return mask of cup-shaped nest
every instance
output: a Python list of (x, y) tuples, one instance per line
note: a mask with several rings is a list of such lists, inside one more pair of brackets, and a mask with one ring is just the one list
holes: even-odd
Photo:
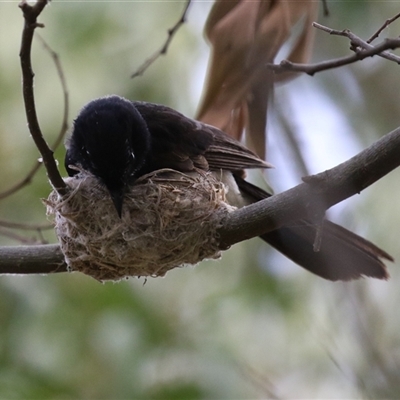
[(46, 202), (48, 214), (54, 215), (56, 233), (69, 270), (82, 272), (100, 281), (115, 280), (131, 276), (162, 276), (171, 269), (188, 264), (196, 264), (202, 260), (219, 258), (220, 254), (216, 232), (224, 216), (233, 209), (225, 201), (226, 187), (210, 173), (198, 172), (187, 174), (165, 169), (144, 176), (129, 187), (124, 197), (122, 218), (119, 218), (106, 188), (96, 177), (84, 172), (65, 180), (69, 189), (67, 195), (61, 197), (53, 190)]

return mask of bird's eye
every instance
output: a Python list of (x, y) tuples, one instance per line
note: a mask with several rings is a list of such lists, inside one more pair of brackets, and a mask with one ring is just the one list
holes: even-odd
[(82, 146), (81, 150), (82, 150), (83, 153), (86, 153), (90, 158), (91, 155), (89, 151), (88, 151), (86, 147)]

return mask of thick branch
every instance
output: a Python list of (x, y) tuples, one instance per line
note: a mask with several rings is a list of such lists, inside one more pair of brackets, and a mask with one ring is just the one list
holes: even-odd
[(29, 129), (33, 139), (42, 157), (49, 178), (56, 191), (63, 194), (66, 186), (60, 175), (52, 151), (46, 142), (41, 131), (37, 117), (35, 103), (33, 84), (34, 84), (34, 75), (31, 62), (31, 51), (33, 35), (36, 28), (44, 26), (37, 22), (37, 18), (40, 14), (48, 2), (48, 0), (38, 0), (33, 6), (29, 5), (25, 0), (20, 5), (25, 20), (21, 43), (20, 56), (22, 75), (23, 94), (26, 114)]
[(58, 272), (66, 272), (67, 267), (64, 261), (64, 258), (59, 246), (55, 244), (53, 245), (18, 246), (6, 246), (0, 248), (1, 255), (0, 258), (0, 274), (44, 274)]

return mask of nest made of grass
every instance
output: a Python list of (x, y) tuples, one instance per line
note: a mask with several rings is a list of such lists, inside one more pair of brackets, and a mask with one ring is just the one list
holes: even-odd
[(130, 186), (124, 198), (122, 218), (118, 216), (107, 190), (97, 178), (83, 171), (74, 177), (64, 179), (68, 187), (68, 194), (61, 197), (53, 190), (46, 202), (48, 215), (54, 215), (55, 229), (65, 259), (71, 271), (80, 271), (100, 281), (115, 280), (131, 276), (162, 276), (171, 269), (187, 264), (196, 264), (204, 259), (214, 259), (220, 257), (216, 232), (224, 215), (234, 209), (225, 202), (226, 188), (211, 173), (197, 172), (190, 175), (171, 170), (160, 170), (143, 177)]

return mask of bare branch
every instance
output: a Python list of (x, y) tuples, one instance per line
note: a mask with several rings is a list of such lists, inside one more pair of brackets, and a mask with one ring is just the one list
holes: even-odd
[[(347, 29), (341, 31), (329, 28), (315, 22), (312, 25), (316, 28), (324, 31), (332, 35), (343, 36), (348, 38), (351, 42), (351, 49), (356, 52), (356, 53), (360, 51), (359, 47), (365, 50), (372, 50), (375, 48), (367, 41), (365, 41)], [(383, 51), (377, 55), (382, 57), (400, 64), (400, 57), (397, 56), (387, 51)]]
[[(381, 55), (381, 53), (388, 49), (392, 49), (400, 47), (400, 39), (387, 39), (370, 49), (360, 51), (352, 55), (344, 57), (313, 64), (309, 64), (293, 63), (284, 59), (280, 64), (268, 64), (267, 67), (276, 73), (291, 72), (303, 72), (311, 76), (318, 72), (340, 67), (346, 65), (377, 55)], [(396, 58), (395, 62), (400, 63)]]
[(323, 10), (323, 14), (325, 17), (329, 17), (330, 15), (330, 13), (327, 0), (322, 0)]
[[(398, 48), (400, 47), (400, 38), (392, 39), (386, 39), (377, 45), (374, 46), (370, 44), (371, 39), (365, 41), (347, 29), (343, 30), (336, 30), (314, 22), (313, 26), (318, 29), (333, 35), (348, 37), (351, 43), (351, 48), (355, 53), (351, 55), (331, 60), (323, 61), (319, 63), (309, 64), (293, 63), (287, 60), (283, 60), (280, 64), (269, 64), (266, 66), (277, 74), (287, 72), (303, 72), (311, 76), (318, 72), (340, 67), (346, 65), (377, 55), (384, 58), (397, 63), (400, 64), (400, 57), (386, 50)], [(393, 21), (398, 16), (392, 18)]]
[(52, 245), (20, 246), (5, 246), (0, 248), (1, 252), (0, 263), (0, 274), (44, 274), (67, 271), (67, 265), (65, 264), (63, 255), (58, 244)]
[(177, 22), (172, 28), (168, 29), (168, 35), (166, 40), (160, 49), (158, 50), (141, 65), (131, 76), (132, 79), (143, 74), (159, 57), (166, 54), (168, 50), (170, 44), (174, 36), (181, 26), (185, 23), (188, 10), (192, 0), (188, 0), (181, 16)]
[(377, 38), (384, 29), (385, 29), (393, 22), (397, 19), (400, 18), (400, 13), (399, 13), (394, 16), (394, 17), (387, 19), (381, 27), (367, 40), (367, 43), (370, 43)]
[(22, 188), (30, 183), (37, 172), (40, 168), (42, 164), (41, 162), (37, 161), (36, 162), (26, 176), (20, 181), (15, 184), (10, 188), (0, 193), (0, 200), (5, 198), (17, 192)]
[(37, 27), (44, 27), (37, 22), (37, 18), (47, 4), (49, 0), (39, 0), (33, 5), (29, 5), (25, 0), (20, 3), (20, 7), (22, 11), (25, 22), (22, 34), (20, 57), (22, 73), (22, 79), (23, 93), (26, 115), (30, 132), (41, 155), (50, 181), (57, 192), (61, 194), (65, 192), (66, 186), (58, 170), (57, 165), (53, 156), (53, 152), (49, 147), (45, 140), (41, 131), (37, 117), (35, 103), (33, 84), (34, 76), (31, 61), (31, 53), (32, 41), (34, 32)]

